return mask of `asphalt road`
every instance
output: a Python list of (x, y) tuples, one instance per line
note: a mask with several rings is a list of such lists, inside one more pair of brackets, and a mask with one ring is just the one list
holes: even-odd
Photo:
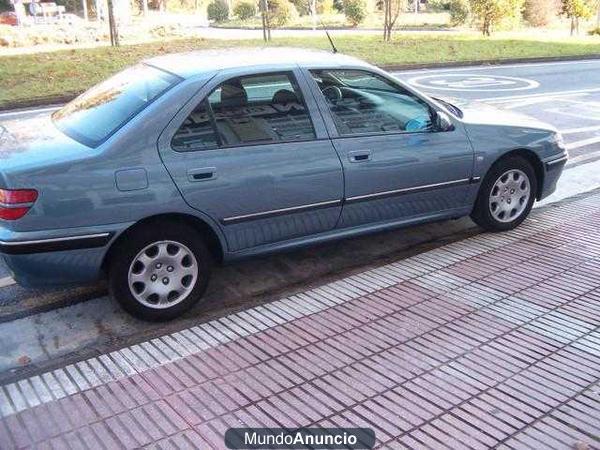
[[(28, 290), (15, 285), (5, 267), (0, 265), (0, 382), (16, 377), (19, 372), (35, 372), (65, 359), (81, 357), (134, 342), (220, 316), (232, 310), (255, 305), (344, 273), (431, 246), (477, 232), (468, 218), (348, 240), (217, 269), (209, 290), (207, 301), (181, 319), (165, 325), (147, 324), (131, 318), (106, 297), (105, 284), (53, 290)], [(600, 157), (600, 61), (547, 63), (408, 71), (396, 73), (398, 77), (431, 94), (481, 100), (503, 108), (530, 114), (555, 125), (564, 135), (575, 162), (584, 163)], [(50, 112), (54, 107), (0, 113), (0, 121)], [(577, 186), (579, 180), (590, 176), (569, 177), (569, 189), (561, 189), (564, 197), (590, 188)], [(598, 163), (585, 165), (590, 169), (581, 173), (600, 172)]]

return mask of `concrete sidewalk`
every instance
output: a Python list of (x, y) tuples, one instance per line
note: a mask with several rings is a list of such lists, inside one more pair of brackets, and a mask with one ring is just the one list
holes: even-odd
[(284, 299), (5, 386), (0, 389), (0, 449), (34, 446), (38, 448), (224, 448), (223, 435), (228, 427), (362, 426), (374, 428), (380, 448), (600, 448), (600, 191), (587, 196), (537, 211), (518, 230), (500, 234), (484, 234), (346, 278)]

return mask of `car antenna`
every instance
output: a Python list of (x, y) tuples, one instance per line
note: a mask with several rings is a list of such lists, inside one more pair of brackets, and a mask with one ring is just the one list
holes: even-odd
[(323, 23), (320, 17), (318, 17), (318, 19), (327, 37), (332, 48), (332, 52), (335, 54), (336, 53), (338, 53), (338, 51), (329, 33), (329, 32)]

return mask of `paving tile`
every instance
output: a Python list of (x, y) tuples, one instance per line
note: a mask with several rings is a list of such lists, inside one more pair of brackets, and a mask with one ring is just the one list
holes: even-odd
[(367, 426), (375, 429), (379, 448), (572, 448), (578, 443), (600, 448), (600, 386), (600, 228), (600, 194), (594, 194), (535, 213), (535, 219), (508, 233), (480, 235), (373, 269), (270, 303), (1, 387), (0, 392), (0, 448), (36, 447), (59, 448), (224, 448), (223, 432), (231, 426)]

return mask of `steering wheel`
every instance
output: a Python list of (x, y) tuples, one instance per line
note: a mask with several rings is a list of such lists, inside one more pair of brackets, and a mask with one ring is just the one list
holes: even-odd
[(325, 97), (329, 102), (334, 104), (339, 101), (342, 100), (343, 96), (342, 92), (339, 87), (333, 85), (327, 87), (322, 90), (322, 92)]

